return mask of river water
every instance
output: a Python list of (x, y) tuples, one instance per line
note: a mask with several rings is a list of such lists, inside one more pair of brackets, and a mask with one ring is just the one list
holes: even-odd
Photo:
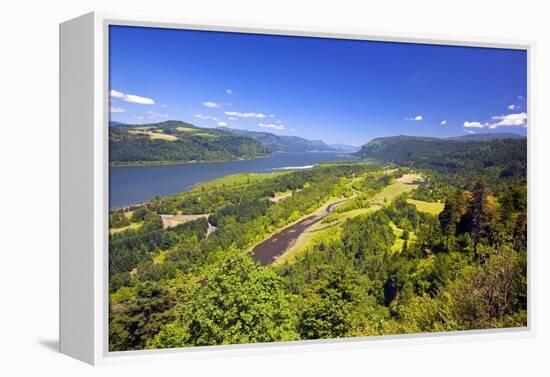
[(303, 168), (308, 168), (317, 163), (325, 161), (338, 161), (354, 159), (351, 155), (338, 152), (308, 152), (306, 153), (274, 153), (271, 157), (247, 160), (209, 163), (197, 163), (151, 166), (111, 167), (109, 174), (109, 192), (110, 208), (116, 208), (143, 202), (155, 196), (161, 196), (189, 190), (199, 183), (205, 182), (231, 174), (248, 172), (253, 173), (269, 173), (280, 169)]

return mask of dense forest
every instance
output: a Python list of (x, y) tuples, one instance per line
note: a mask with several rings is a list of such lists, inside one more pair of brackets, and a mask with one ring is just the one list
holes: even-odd
[[(313, 169), (265, 174), (240, 174), (205, 183), (187, 192), (152, 199), (143, 206), (110, 212), (109, 273), (109, 347), (111, 351), (378, 335), (514, 327), (527, 325), (527, 201), (525, 140), (454, 141), (422, 138), (391, 138), (390, 142), (374, 140), (359, 152), (370, 161), (317, 164)], [(255, 246), (284, 229), (314, 218), (320, 220), (312, 223), (285, 252), (269, 263), (259, 263)], [(167, 225), (167, 215), (181, 222)]]

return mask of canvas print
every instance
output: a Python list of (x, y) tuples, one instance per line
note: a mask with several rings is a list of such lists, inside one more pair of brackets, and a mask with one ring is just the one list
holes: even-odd
[(109, 32), (109, 351), (118, 351), (362, 337), (520, 327), (527, 327), (527, 54), (525, 50), (185, 30), (111, 25)]

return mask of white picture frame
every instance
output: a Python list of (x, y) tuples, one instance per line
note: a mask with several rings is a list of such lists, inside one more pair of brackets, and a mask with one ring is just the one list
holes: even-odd
[(531, 41), (429, 35), (405, 34), (338, 28), (319, 28), (304, 26), (239, 24), (228, 22), (204, 23), (193, 21), (148, 18), (93, 12), (60, 24), (60, 352), (91, 364), (101, 364), (168, 359), (215, 357), (234, 355), (256, 355), (265, 353), (348, 349), (352, 347), (377, 347), (389, 344), (415, 344), (456, 341), (472, 341), (482, 339), (501, 339), (534, 336), (536, 329), (534, 271), (535, 256), (531, 219), (535, 218), (532, 200), (534, 187), (530, 174), (534, 152), (533, 133), (537, 126), (530, 121), (528, 132), (528, 204), (529, 226), (528, 271), (528, 327), (515, 329), (479, 330), (460, 332), (371, 337), (279, 343), (200, 347), (178, 349), (114, 352), (108, 352), (108, 299), (107, 295), (108, 247), (108, 46), (108, 29), (110, 25), (121, 25), (301, 36), (483, 47), (522, 49), (527, 51), (528, 67), (528, 106), (531, 120), (536, 118), (532, 102), (535, 42)]

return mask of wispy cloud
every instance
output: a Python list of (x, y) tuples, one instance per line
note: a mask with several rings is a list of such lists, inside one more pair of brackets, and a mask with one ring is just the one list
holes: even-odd
[(147, 111), (147, 118), (150, 119), (167, 118), (171, 117), (169, 116), (171, 115), (159, 113), (152, 111)]
[(254, 118), (263, 119), (267, 117), (264, 113), (248, 112), (244, 113), (231, 111), (226, 111), (225, 114), (226, 115), (233, 117), (248, 118)]
[(260, 127), (274, 129), (279, 130), (283, 130), (285, 129), (285, 125), (283, 124), (272, 124), (260, 123), (258, 124)]
[(145, 105), (154, 105), (155, 101), (152, 99), (135, 95), (128, 94), (122, 99), (127, 102)]
[(440, 123), (440, 125), (446, 125), (447, 124), (447, 120), (442, 120)]
[(227, 89), (225, 90), (226, 94), (231, 95), (234, 93), (231, 89)]
[(463, 126), (467, 128), (485, 128), (494, 129), (500, 127), (527, 127), (527, 113), (522, 112), (520, 113), (515, 113), (503, 115), (492, 116), (491, 119), (493, 121), (483, 123), (476, 121), (468, 121), (464, 122)]
[(465, 123), (464, 121), (463, 127), (470, 128), (483, 128), (486, 126), (481, 123), (477, 121), (471, 121), (473, 122), (467, 121)]
[(120, 99), (124, 98), (125, 94), (121, 92), (114, 90), (110, 90), (110, 96), (114, 98), (120, 98)]
[(110, 106), (110, 112), (113, 113), (122, 113), (126, 111), (122, 108), (113, 106)]
[(205, 101), (207, 102), (203, 102), (203, 104), (205, 107), (212, 108), (221, 108), (223, 105), (220, 103), (218, 103), (210, 101)]
[(513, 126), (522, 127), (527, 127), (527, 113), (523, 112), (519, 113), (510, 114), (504, 115), (494, 116), (491, 118), (497, 122), (489, 124), (488, 127), (492, 129), (499, 127)]
[(507, 109), (510, 110), (514, 110), (519, 106), (512, 104), (508, 106)]
[(126, 102), (139, 104), (146, 105), (153, 105), (156, 103), (153, 99), (136, 95), (132, 94), (126, 94), (122, 92), (114, 90), (111, 90), (109, 94), (113, 98), (121, 99)]
[(410, 121), (421, 121), (423, 120), (423, 116), (421, 115), (417, 115), (417, 116), (409, 118), (410, 117), (405, 118), (405, 120)]
[(469, 134), (475, 134), (475, 131), (471, 130), (469, 130), (463, 129), (463, 132), (465, 132)]
[(204, 115), (199, 113), (197, 114), (193, 114), (193, 117), (204, 120), (207, 120), (212, 119), (212, 116), (208, 115)]
[(230, 120), (237, 120), (237, 118), (235, 117), (231, 117), (231, 116), (227, 118)]
[(228, 123), (221, 121), (216, 124), (219, 126), (227, 126), (227, 124)]

